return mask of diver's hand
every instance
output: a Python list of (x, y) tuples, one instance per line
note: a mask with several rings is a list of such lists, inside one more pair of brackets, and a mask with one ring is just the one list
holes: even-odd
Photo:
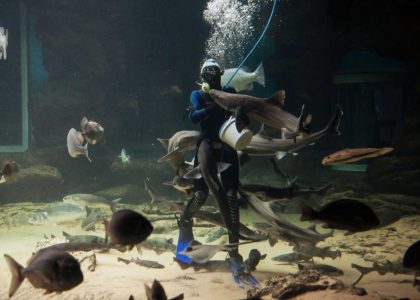
[(250, 271), (244, 264), (241, 259), (235, 258), (229, 258), (228, 264), (234, 280), (240, 287), (245, 289), (249, 289), (253, 287), (259, 283), (257, 279), (252, 275)]

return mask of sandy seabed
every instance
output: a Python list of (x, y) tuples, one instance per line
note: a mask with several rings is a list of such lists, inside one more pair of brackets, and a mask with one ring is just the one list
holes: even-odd
[[(26, 279), (12, 299), (90, 299), (118, 299), (127, 300), (131, 294), (136, 299), (146, 299), (144, 291), (144, 284), (150, 285), (154, 279), (158, 279), (164, 287), (169, 298), (184, 292), (184, 299), (200, 299), (204, 300), (229, 299), (246, 299), (246, 291), (233, 284), (230, 272), (207, 272), (203, 270), (196, 272), (192, 269), (182, 270), (173, 260), (173, 254), (168, 252), (158, 255), (152, 250), (143, 250), (141, 257), (135, 249), (131, 251), (123, 253), (113, 250), (108, 253), (97, 253), (97, 269), (91, 273), (87, 268), (90, 262), (86, 261), (81, 263), (84, 276), (83, 283), (66, 293), (44, 295), (42, 290), (34, 289)], [(332, 290), (309, 292), (292, 299), (397, 299), (401, 298), (420, 299), (420, 293), (407, 281), (412, 280), (413, 275), (399, 275), (387, 274), (382, 276), (375, 272), (366, 275), (358, 285), (366, 289), (368, 295), (362, 297), (353, 295), (347, 292), (338, 293)], [(88, 234), (73, 224), (64, 223), (59, 225), (51, 224), (34, 226), (25, 224), (9, 227), (0, 225), (0, 254), (9, 254), (25, 267), (38, 241), (44, 240), (44, 234), (61, 236), (63, 230), (73, 234)], [(258, 280), (262, 281), (279, 274), (285, 275), (297, 272), (297, 267), (293, 265), (283, 265), (270, 259), (275, 256), (290, 252), (292, 248), (283, 242), (277, 243), (274, 247), (270, 247), (267, 241), (240, 246), (240, 252), (246, 258), (251, 249), (256, 248), (262, 253), (267, 253), (267, 258), (261, 261), (254, 274)], [(330, 264), (343, 270), (345, 275), (337, 277), (347, 285), (357, 280), (359, 273), (350, 267), (351, 263), (370, 266), (370, 262), (364, 261), (360, 256), (344, 252), (341, 258), (335, 260), (327, 259), (315, 259), (316, 262)], [(0, 300), (8, 299), (8, 292), (11, 276), (6, 263), (4, 259), (0, 259)], [(129, 259), (135, 257), (156, 261), (164, 265), (165, 269), (149, 269), (132, 264), (127, 265), (117, 261), (118, 257)], [(334, 244), (334, 239), (343, 240), (343, 232), (337, 232), (334, 237), (327, 240), (325, 244)], [(177, 238), (177, 231), (168, 234), (151, 236), (160, 236)], [(218, 253), (214, 259), (224, 260), (226, 253)], [(405, 232), (409, 229), (394, 225), (398, 232)], [(98, 229), (94, 235), (104, 236), (103, 230)], [(82, 257), (83, 253), (75, 253), (76, 258)], [(251, 217), (247, 214), (243, 216), (243, 221)], [(420, 223), (420, 216), (415, 216), (416, 220)], [(273, 299), (270, 295), (262, 299)], [(387, 255), (392, 259), (394, 254)], [(402, 254), (396, 253), (395, 258)], [(6, 211), (0, 206), (0, 211)], [(396, 239), (395, 244), (400, 242)], [(397, 224), (408, 224), (401, 222)]]

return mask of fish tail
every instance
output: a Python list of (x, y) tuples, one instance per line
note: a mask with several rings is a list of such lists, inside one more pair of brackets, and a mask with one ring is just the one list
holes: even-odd
[(336, 111), (334, 116), (331, 120), (327, 126), (328, 127), (328, 131), (333, 135), (339, 136), (341, 133), (339, 127), (340, 127), (341, 119), (343, 115), (343, 112), (339, 104), (337, 104)]
[(305, 221), (313, 219), (314, 209), (307, 204), (303, 201), (301, 200), (299, 204), (301, 209), (302, 214), (300, 219), (301, 221)]
[(264, 87), (265, 87), (265, 79), (264, 68), (262, 63), (260, 63), (260, 64), (254, 72), (256, 80), (257, 83)]
[(12, 274), (12, 277), (9, 289), (9, 297), (12, 297), (23, 282), (24, 278), (22, 275), (22, 272), (24, 268), (10, 256), (6, 254), (5, 253), (4, 257), (7, 263)]

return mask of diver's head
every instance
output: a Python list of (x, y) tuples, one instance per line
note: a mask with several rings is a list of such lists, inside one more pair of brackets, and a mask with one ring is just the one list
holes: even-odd
[(221, 77), (223, 73), (219, 65), (215, 59), (207, 59), (204, 63), (201, 69), (201, 73), (200, 74), (204, 82), (209, 84), (211, 89), (212, 88), (219, 89), (221, 88)]

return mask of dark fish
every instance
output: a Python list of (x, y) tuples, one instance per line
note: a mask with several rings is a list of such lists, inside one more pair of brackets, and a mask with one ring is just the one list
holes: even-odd
[(330, 276), (340, 276), (345, 275), (343, 271), (335, 267), (328, 265), (324, 264), (304, 263), (299, 263), (298, 265), (298, 269), (301, 270), (315, 270)]
[(306, 262), (313, 260), (312, 256), (308, 256), (301, 253), (293, 252), (289, 252), (291, 253), (282, 254), (272, 258), (271, 260), (275, 261), (284, 262), (291, 264), (301, 262), (303, 261)]
[(20, 166), (16, 161), (12, 161), (12, 160), (7, 159), (3, 161), (2, 165), (2, 169), (0, 169), (0, 183), (9, 182), (15, 180), (17, 175), (20, 170)]
[(113, 213), (112, 217), (110, 221), (105, 221), (106, 234), (106, 242), (109, 236), (111, 245), (128, 246), (130, 250), (136, 245), (146, 240), (148, 236), (152, 233), (153, 229), (152, 225), (145, 217), (138, 213), (132, 210), (127, 209), (123, 209)]
[(404, 255), (403, 260), (403, 267), (406, 268), (411, 269), (415, 271), (413, 285), (417, 286), (417, 290), (418, 289), (420, 288), (420, 280), (417, 279), (418, 276), (420, 276), (420, 240), (419, 240), (410, 246), (409, 246)]
[(124, 259), (118, 256), (117, 261), (125, 262), (123, 263), (127, 264), (132, 263), (148, 268), (155, 268), (160, 269), (165, 268), (165, 266), (155, 261), (147, 260), (142, 260), (138, 258), (137, 259), (131, 258), (131, 260)]
[(298, 118), (290, 113), (282, 109), (284, 98), (284, 93), (280, 91), (268, 98), (264, 98), (264, 99), (242, 94), (234, 94), (212, 89), (209, 94), (218, 105), (227, 110), (235, 113), (236, 125), (237, 130), (241, 132), (245, 127), (249, 125), (251, 119), (257, 122), (262, 123), (277, 129), (282, 130), (283, 127), (290, 132), (292, 137), (308, 133), (311, 119), (310, 115), (304, 116), (304, 106), (302, 106), (301, 114)]
[(94, 121), (89, 120), (84, 116), (81, 120), (80, 124), (81, 126), (81, 133), (86, 140), (89, 144), (96, 144), (102, 139), (104, 132), (104, 128), (98, 123)]
[(101, 244), (105, 245), (105, 240), (104, 238), (92, 235), (71, 235), (68, 233), (63, 231), (62, 233), (65, 238), (70, 242), (68, 243), (90, 243)]
[(68, 133), (67, 138), (67, 146), (68, 152), (71, 157), (75, 158), (79, 156), (84, 156), (89, 160), (87, 161), (91, 162), (91, 160), (89, 157), (88, 152), (88, 144), (84, 142), (84, 139), (82, 133), (78, 132), (73, 128), (71, 128)]
[(366, 158), (371, 158), (381, 156), (391, 152), (394, 150), (392, 147), (387, 147), (383, 148), (358, 148), (352, 149), (348, 148), (329, 155), (323, 158), (322, 163), (324, 165), (344, 164), (347, 163), (354, 162), (362, 160)]
[(80, 284), (83, 280), (83, 275), (81, 271), (79, 262), (67, 252), (57, 249), (49, 248), (38, 251), (28, 262), (28, 266), (25, 268), (18, 263), (10, 256), (6, 254), (4, 256), (12, 274), (12, 278), (9, 290), (9, 297), (13, 296), (25, 278), (36, 288), (45, 289), (45, 293), (50, 293), (55, 292), (60, 293), (71, 289)]
[(254, 271), (256, 270), (256, 266), (259, 264), (260, 260), (262, 260), (266, 258), (267, 254), (261, 255), (261, 253), (256, 249), (251, 249), (248, 257), (244, 262), (244, 264), (249, 271)]
[[(145, 284), (145, 291), (147, 299), (148, 300), (168, 300), (168, 297), (167, 296), (164, 289), (160, 283), (156, 280), (154, 280), (154, 281), (151, 287), (150, 287)], [(179, 295), (170, 299), (169, 300), (180, 300), (184, 299), (183, 293)]]
[(183, 193), (188, 194), (189, 194), (189, 190), (193, 188), (194, 184), (193, 180), (186, 179), (182, 177), (178, 176), (175, 176), (172, 181), (168, 182), (165, 182), (164, 185), (172, 186), (174, 188)]
[(302, 254), (309, 257), (318, 257), (324, 259), (328, 257), (334, 260), (338, 257), (341, 257), (341, 251), (339, 250), (332, 251), (330, 246), (322, 247), (324, 248), (317, 247), (313, 245), (305, 245), (301, 246), (296, 246), (292, 249), (297, 253)]
[(327, 204), (317, 211), (302, 201), (301, 202), (302, 214), (301, 221), (314, 220), (318, 220), (326, 223), (329, 228), (341, 229), (351, 231), (349, 232), (354, 232), (367, 230), (379, 225), (379, 219), (372, 209), (367, 205), (355, 199), (350, 198), (346, 198), (334, 201)]

